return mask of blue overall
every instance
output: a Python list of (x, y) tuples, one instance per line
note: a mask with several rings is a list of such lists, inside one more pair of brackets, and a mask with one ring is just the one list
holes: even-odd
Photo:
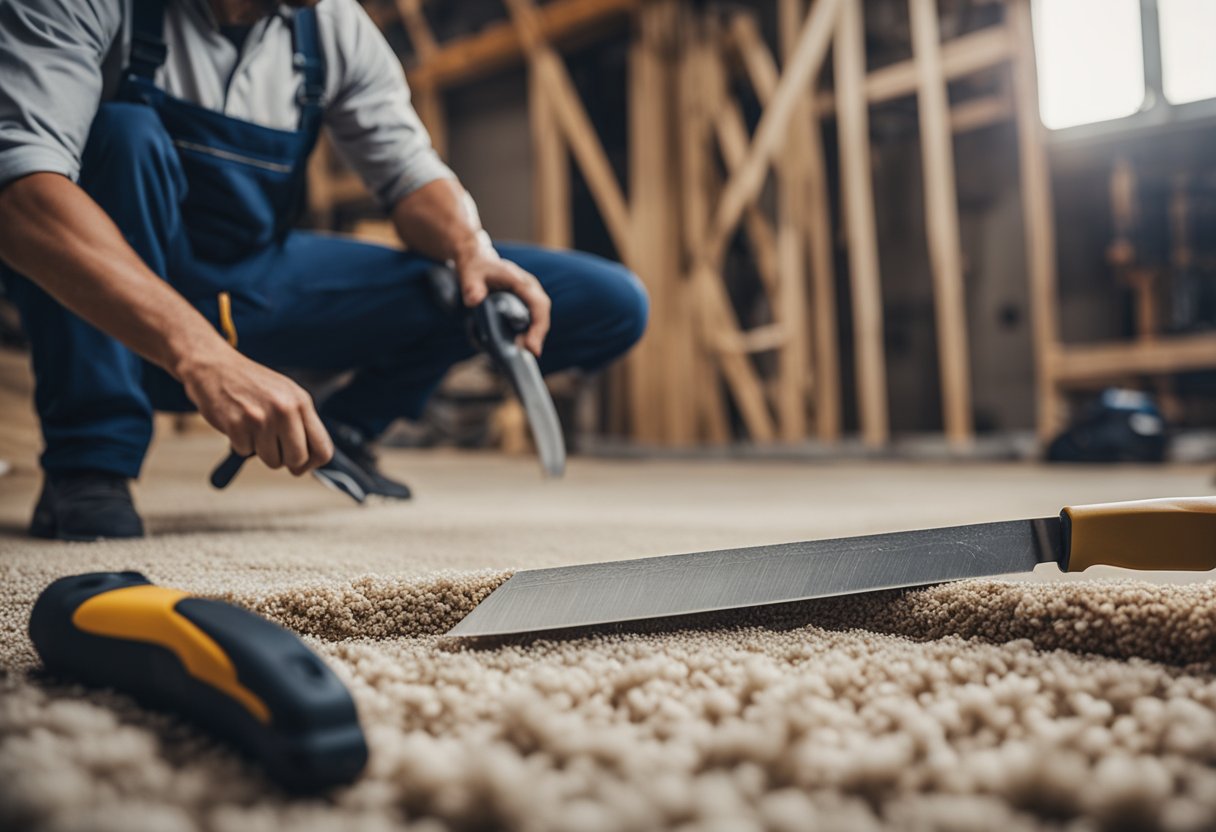
[[(131, 54), (118, 97), (100, 106), (83, 154), (80, 184), (109, 214), (144, 261), (218, 327), (220, 293), (229, 292), (241, 353), (276, 368), (356, 371), (350, 384), (322, 403), (321, 414), (376, 437), (397, 417), (416, 418), (448, 368), (473, 354), (461, 325), (432, 302), (424, 275), (430, 262), (420, 256), (343, 238), (291, 230), (303, 194), (306, 163), (321, 124), (325, 72), (313, 9), (298, 9), (292, 17), (296, 61), (304, 80), (297, 94), (302, 115), (297, 130), (273, 129), (233, 118), (166, 95), (152, 81), (165, 56), (162, 1), (135, 0)], [(12, 274), (5, 279), (29, 336), (36, 383), (36, 405), (46, 443), (41, 465), (49, 472), (89, 469), (137, 477), (151, 437), (153, 409), (190, 410), (183, 388), (165, 373), (71, 313), (27, 279)], [(545, 373), (572, 367), (595, 369), (621, 355), (640, 338), (647, 318), (648, 300), (638, 280), (622, 266), (588, 255), (502, 243), (499, 253), (538, 277), (552, 301), (552, 326), (540, 364)]]

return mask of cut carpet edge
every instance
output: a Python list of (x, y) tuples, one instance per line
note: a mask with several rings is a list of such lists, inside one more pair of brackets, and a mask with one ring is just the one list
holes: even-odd
[[(724, 630), (748, 627), (782, 630), (811, 626), (834, 631), (860, 630), (924, 641), (953, 636), (996, 644), (1025, 640), (1041, 651), (1060, 649), (1120, 659), (1137, 658), (1172, 665), (1211, 668), (1216, 651), (1216, 582), (1175, 585), (1111, 579), (1054, 583), (1023, 582), (996, 578), (967, 580), (911, 589), (893, 590), (564, 631), (535, 636), (469, 641), (443, 640), (446, 646), (525, 643), (539, 639), (569, 639), (620, 632), (650, 634), (682, 630)], [(256, 593), (230, 592), (218, 597), (248, 608), (300, 634), (327, 641), (444, 635), (513, 573), (505, 570), (447, 570), (416, 579), (399, 579), (371, 573), (348, 581), (307, 584)]]
[[(372, 746), (372, 762), (361, 781), (323, 800), (294, 801), (270, 789), (254, 767), (197, 732), (118, 696), (10, 677), (0, 700), (0, 805), (0, 820), (44, 830), (104, 832), (268, 832), (275, 829), (448, 830), (523, 829), (544, 832), (679, 829), (687, 832), (841, 830), (1092, 830), (1161, 829), (1200, 832), (1216, 824), (1216, 690), (1210, 671), (1180, 669), (1135, 657), (1127, 662), (1066, 650), (1037, 649), (1009, 627), (1018, 620), (1082, 647), (1106, 638), (1134, 653), (1148, 653), (1146, 642), (1172, 643), (1192, 614), (1212, 620), (1212, 584), (1161, 588), (1133, 581), (1044, 585), (988, 580), (746, 611), (728, 625), (722, 614), (706, 617), (702, 628), (649, 621), (651, 629), (501, 646), (493, 650), (439, 650), (448, 618), (505, 578), (502, 572), (451, 573), (422, 580), (368, 576), (314, 586), (229, 597), (300, 628), (353, 690)], [(353, 610), (338, 628), (314, 627), (333, 618), (332, 604)], [(1157, 652), (1178, 659), (1186, 650)]]

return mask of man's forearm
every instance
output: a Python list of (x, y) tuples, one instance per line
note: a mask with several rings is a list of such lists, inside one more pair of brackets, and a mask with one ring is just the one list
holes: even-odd
[(429, 183), (398, 201), (393, 210), (392, 217), (398, 234), (410, 249), (440, 261), (460, 262), (490, 249), (489, 237), (483, 230), (475, 205), (458, 181), (451, 179), (441, 179)]
[(333, 453), (332, 444), (308, 394), (291, 380), (242, 356), (172, 287), (148, 268), (104, 211), (81, 189), (61, 175), (45, 173), (22, 178), (0, 190), (0, 258), (84, 319), (175, 376), (205, 419), (228, 437), (234, 450), (243, 455), (257, 454), (272, 468), (287, 466), (297, 475), (328, 462)]
[(551, 302), (537, 278), (516, 265), (499, 257), (482, 227), (475, 205), (458, 181), (441, 179), (429, 183), (398, 201), (392, 215), (399, 235), (410, 249), (437, 260), (453, 262), (459, 275), (464, 304), (471, 307), (481, 302), (490, 290), (505, 290), (516, 294), (528, 307), (532, 323), (521, 340), (528, 350), (539, 356), (548, 330)]
[(178, 376), (186, 363), (230, 348), (208, 322), (175, 290), (147, 267), (106, 213), (83, 190), (62, 175), (40, 172), (15, 181), (0, 190), (0, 259), (44, 289), (66, 307), (145, 358)]

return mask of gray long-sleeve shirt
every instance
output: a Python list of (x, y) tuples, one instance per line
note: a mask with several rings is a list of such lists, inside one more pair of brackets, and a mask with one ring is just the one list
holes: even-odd
[[(130, 46), (130, 0), (0, 0), (0, 188), (17, 178), (36, 172), (56, 172), (76, 180), (89, 128), (100, 103), (114, 95)], [(338, 149), (385, 206), (427, 183), (453, 176), (431, 147), (429, 138), (412, 106), (401, 65), (372, 21), (355, 0), (320, 0), (317, 9), (321, 46), (327, 65), (323, 118)], [(221, 33), (207, 0), (168, 0), (164, 24), (168, 56), (155, 81), (168, 94), (233, 117), (278, 129), (295, 129), (300, 115), (294, 95), (303, 79), (292, 65), (291, 29), (285, 18), (294, 12), (286, 7), (253, 27), (240, 51)]]

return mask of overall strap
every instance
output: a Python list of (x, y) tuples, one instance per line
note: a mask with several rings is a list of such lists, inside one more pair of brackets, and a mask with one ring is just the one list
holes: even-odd
[(167, 49), (164, 39), (164, 22), (165, 0), (132, 0), (132, 30), (130, 54), (126, 70), (131, 74), (153, 81), (156, 72), (166, 59)]
[(312, 134), (318, 129), (321, 122), (323, 97), (325, 85), (326, 67), (320, 44), (315, 6), (296, 9), (292, 17), (293, 66), (303, 74), (303, 82), (297, 93), (297, 102), (301, 110), (299, 130)]

